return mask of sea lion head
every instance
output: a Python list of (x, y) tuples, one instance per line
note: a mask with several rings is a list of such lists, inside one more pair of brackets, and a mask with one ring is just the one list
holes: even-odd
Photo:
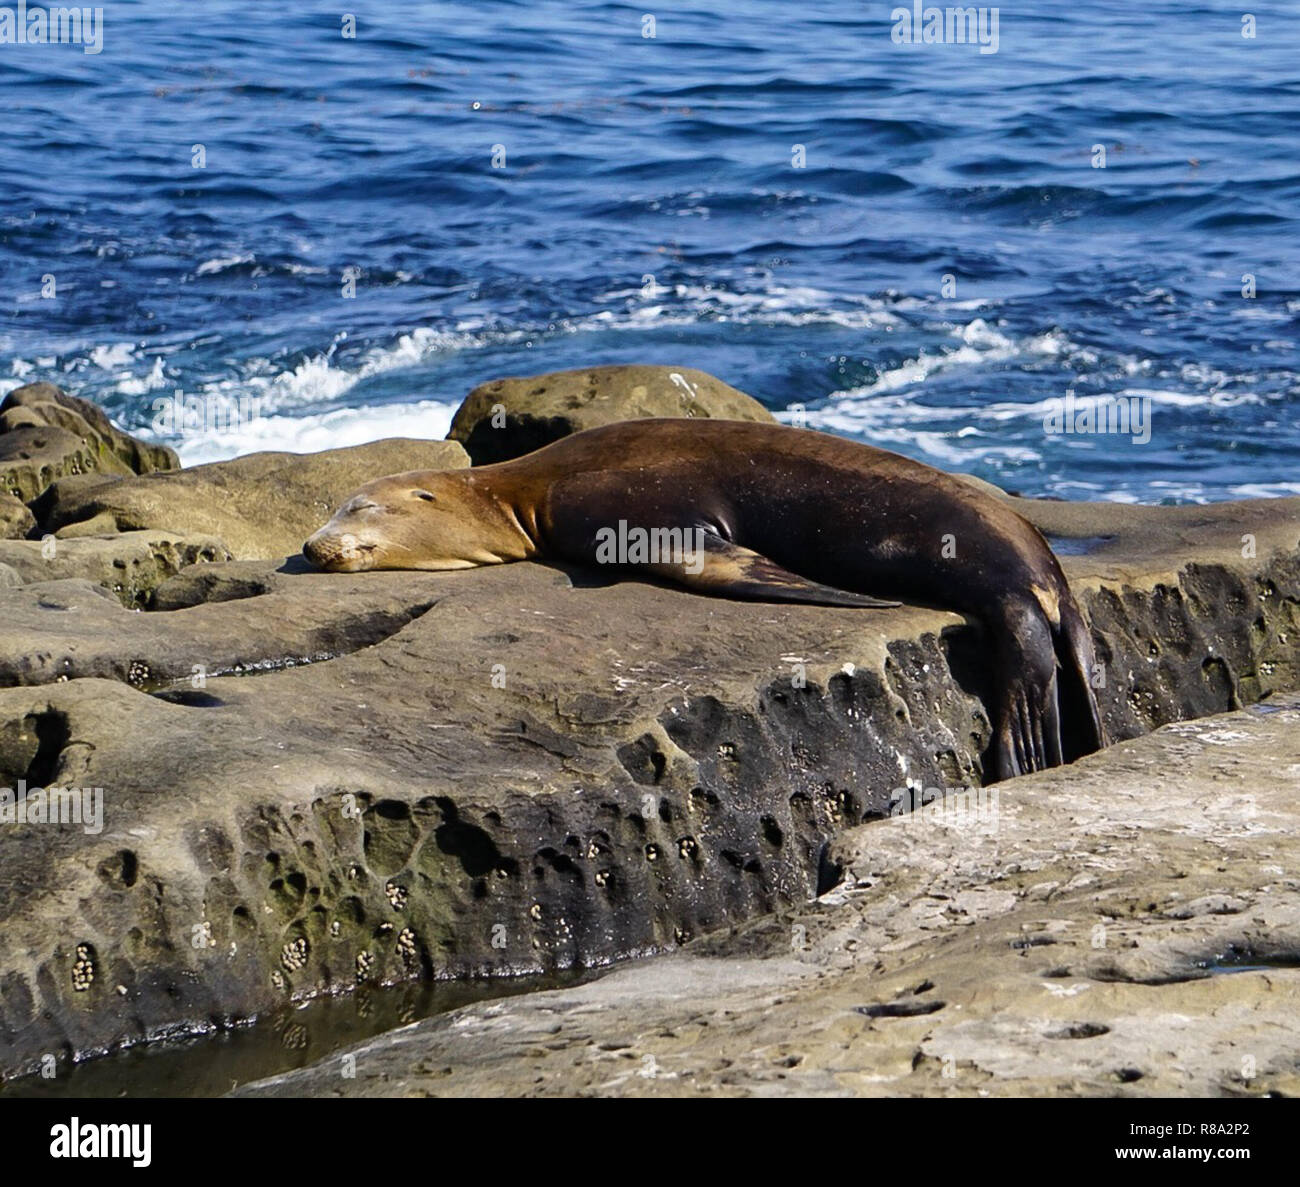
[(521, 559), (535, 550), (511, 509), (491, 493), (472, 471), (415, 471), (384, 477), (365, 484), (340, 507), (329, 522), (303, 544), (303, 555), (317, 568), (335, 573), (376, 569), (452, 570)]

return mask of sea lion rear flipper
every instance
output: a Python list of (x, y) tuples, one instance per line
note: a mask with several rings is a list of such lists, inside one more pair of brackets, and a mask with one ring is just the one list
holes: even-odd
[(785, 569), (765, 556), (730, 542), (713, 533), (704, 533), (702, 547), (683, 563), (657, 563), (643, 566), (659, 575), (693, 589), (719, 596), (745, 600), (792, 602), (863, 608), (892, 608), (901, 604), (820, 584)]
[(1003, 779), (1072, 762), (1107, 745), (1107, 736), (1092, 684), (1096, 663), (1090, 630), (1076, 602), (1063, 582), (1058, 601), (1059, 618), (1054, 626), (1039, 602), (1020, 596), (1010, 596), (1003, 602), (993, 634), (998, 654), (998, 677), (991, 773), (994, 778)]
[(993, 777), (1004, 779), (1060, 765), (1063, 759), (1059, 672), (1051, 625), (1037, 603), (1030, 599), (1011, 597), (1003, 604), (1001, 629), (996, 634), (998, 653), (998, 699), (995, 721)]

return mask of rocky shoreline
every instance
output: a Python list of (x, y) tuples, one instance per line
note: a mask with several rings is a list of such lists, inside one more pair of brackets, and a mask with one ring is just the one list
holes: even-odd
[(1001, 783), (993, 810), (965, 822), (944, 814), (881, 821), (849, 830), (832, 844), (846, 875), (834, 892), (691, 945), (684, 952), (627, 966), (587, 985), (469, 1006), (350, 1047), (308, 1067), (241, 1087), (237, 1096), (990, 1096), (1259, 1097), (1300, 1095), (1300, 865), (1300, 696), (1252, 709), (1171, 726), (1066, 767)]
[[(387, 441), (314, 455), (262, 454), (191, 469), (95, 420), (93, 407), (43, 384), (18, 389), (0, 410), (0, 568), (0, 785), (103, 787), (103, 831), (25, 823), (0, 826), (7, 877), (0, 885), (0, 1072), (9, 1076), (201, 1024), (260, 1014), (300, 997), (407, 979), (548, 971), (665, 952), (743, 921), (823, 909), (809, 900), (861, 866), (844, 837), (878, 837), (900, 787), (978, 788), (989, 731), (980, 629), (955, 613), (914, 607), (877, 611), (735, 603), (530, 563), (456, 573), (313, 574), (295, 556), (299, 544), (362, 480), (405, 469), (457, 467), (527, 451), (543, 437), (629, 416), (691, 414), (765, 420), (762, 405), (696, 371), (612, 367), (484, 385), (467, 399), (450, 442)], [(1052, 540), (1090, 620), (1106, 683), (1097, 691), (1111, 736), (1120, 740), (1300, 690), (1300, 498), (1163, 508), (1012, 499)], [(1071, 834), (1051, 804), (1129, 762), (1120, 748), (1025, 782), (1042, 844)], [(743, 989), (747, 965), (722, 948), (715, 976)], [(1165, 804), (1177, 780), (1147, 780), (1136, 800)], [(1293, 906), (1295, 885), (1272, 879), (1283, 910)], [(1160, 864), (1162, 833), (1147, 858)]]

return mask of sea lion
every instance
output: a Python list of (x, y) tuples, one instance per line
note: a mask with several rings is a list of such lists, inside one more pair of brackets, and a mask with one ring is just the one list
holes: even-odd
[(897, 454), (822, 433), (772, 424), (665, 418), (629, 421), (582, 431), (515, 460), (463, 470), (398, 474), (367, 483), (303, 547), (307, 560), (323, 570), (406, 569), (447, 570), (548, 556), (582, 564), (610, 562), (648, 571), (698, 591), (734, 598), (860, 607), (894, 606), (902, 599), (955, 609), (979, 619), (991, 637), (996, 657), (993, 758), (998, 778), (1057, 765), (1106, 744), (1089, 677), (1095, 664), (1090, 633), (1055, 556), (1040, 532), (1004, 502), (963, 480)]

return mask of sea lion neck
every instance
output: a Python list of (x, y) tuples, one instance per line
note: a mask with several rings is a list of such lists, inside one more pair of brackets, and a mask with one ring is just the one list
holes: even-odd
[(531, 559), (544, 549), (538, 519), (538, 508), (545, 496), (548, 484), (532, 476), (525, 470), (516, 466), (516, 460), (464, 470), (465, 480), (482, 499), (497, 510), (501, 536), (493, 550), (504, 560)]

